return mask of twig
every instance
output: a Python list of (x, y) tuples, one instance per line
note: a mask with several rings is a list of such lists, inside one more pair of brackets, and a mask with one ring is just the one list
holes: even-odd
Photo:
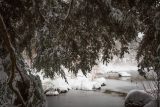
[(67, 14), (63, 20), (66, 20), (71, 12), (73, 5), (74, 0), (71, 0), (68, 11), (67, 10)]

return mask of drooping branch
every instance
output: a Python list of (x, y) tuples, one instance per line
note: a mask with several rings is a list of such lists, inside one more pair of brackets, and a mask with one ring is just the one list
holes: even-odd
[(0, 32), (2, 39), (3, 41), (4, 39), (4, 43), (5, 47), (9, 53), (10, 55), (10, 59), (12, 64), (11, 65), (11, 70), (10, 75), (8, 80), (8, 84), (10, 88), (17, 96), (21, 101), (21, 102), (23, 106), (24, 107), (25, 107), (25, 103), (22, 96), (21, 96), (20, 92), (16, 89), (15, 88), (12, 83), (13, 83), (13, 81), (15, 77), (16, 62), (16, 58), (14, 49), (10, 40), (9, 35), (7, 32), (7, 30), (4, 22), (3, 19), (2, 15), (0, 13)]
[(71, 12), (73, 5), (74, 0), (71, 0), (68, 11), (67, 10), (67, 14), (63, 20), (66, 20)]

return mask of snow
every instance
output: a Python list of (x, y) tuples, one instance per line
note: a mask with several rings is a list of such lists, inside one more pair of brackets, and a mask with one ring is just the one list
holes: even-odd
[(125, 99), (125, 107), (132, 107), (134, 106), (137, 107), (135, 106), (142, 107), (148, 103), (153, 100), (153, 97), (146, 93), (145, 91), (141, 90), (133, 90), (129, 92)]
[(89, 91), (97, 89), (100, 89), (103, 84), (105, 84), (105, 79), (104, 78), (100, 78), (93, 80), (89, 79), (91, 78), (83, 77), (77, 77), (73, 79), (71, 79), (70, 78), (69, 83), (72, 88), (72, 89), (79, 90), (84, 90)]
[(72, 88), (66, 83), (64, 79), (60, 78), (58, 78), (53, 80), (52, 79), (42, 80), (42, 83), (44, 91), (51, 91), (50, 93), (48, 92), (46, 93), (52, 94), (53, 92), (52, 93), (53, 89), (54, 91), (56, 90), (60, 93), (64, 93), (68, 91), (68, 90)]
[(53, 85), (54, 83), (54, 88), (60, 91), (60, 92), (64, 92), (69, 90), (70, 89), (72, 88), (69, 86), (70, 85), (66, 83), (65, 80), (59, 77), (60, 78), (58, 78), (54, 80), (52, 80)]
[(106, 85), (106, 79), (102, 77), (100, 78), (96, 78), (94, 81), (98, 83), (102, 86)]
[(126, 72), (119, 72), (120, 76), (123, 77), (131, 77), (131, 74), (130, 74)]
[(89, 78), (82, 76), (84, 77), (76, 77), (75, 79), (71, 79), (70, 78), (69, 83), (72, 88), (72, 89), (81, 90), (91, 90), (100, 89), (102, 85), (103, 86), (105, 83), (106, 85), (106, 80), (103, 78), (98, 78), (91, 80), (93, 79)]
[(144, 33), (140, 32), (139, 31), (138, 36), (141, 40), (144, 36)]
[(85, 90), (88, 91), (86, 90), (90, 91), (93, 90), (93, 83), (90, 81), (86, 79), (87, 80), (82, 80), (81, 85), (81, 90)]
[[(125, 77), (129, 77), (132, 75), (127, 71), (137, 71), (137, 69), (138, 69), (136, 65), (128, 64), (126, 59), (125, 61), (124, 59), (125, 64), (115, 64), (116, 61), (112, 61), (114, 62), (107, 64), (109, 65), (104, 65), (103, 63), (99, 62), (98, 65), (94, 66), (91, 72), (92, 73), (87, 73), (87, 74), (85, 77), (81, 71), (78, 72), (77, 76), (69, 72), (68, 71), (66, 68), (62, 67), (64, 70), (68, 83), (64, 82), (66, 81), (60, 77), (61, 76), (56, 75), (54, 80), (50, 79), (44, 79), (41, 75), (41, 79), (43, 84), (44, 90), (51, 89), (55, 90), (53, 91), (58, 91), (60, 93), (66, 92), (70, 90), (70, 89), (79, 90), (91, 91), (92, 90), (101, 89), (101, 87), (106, 85), (106, 79), (104, 77), (100, 78), (96, 75), (106, 75), (106, 78), (109, 74), (110, 76), (112, 75), (116, 77), (117, 78), (121, 77), (119, 76)], [(46, 86), (47, 85), (49, 86)]]
[(112, 72), (107, 72), (106, 75), (107, 78), (119, 78), (120, 76), (118, 72), (114, 72), (110, 71)]
[(55, 96), (59, 95), (59, 92), (57, 91), (49, 91), (45, 94), (48, 96)]
[(51, 81), (47, 81), (43, 83), (42, 84), (44, 92), (48, 90), (54, 90), (54, 85)]
[(91, 76), (92, 75), (88, 74), (88, 77), (86, 77), (80, 72), (79, 72), (76, 77), (73, 78), (70, 74), (67, 75), (67, 79), (68, 83), (63, 79), (60, 77), (58, 77), (52, 80), (53, 79), (48, 79), (40, 78), (42, 79), (43, 87), (44, 91), (47, 91), (46, 95), (54, 95), (54, 91), (58, 91), (60, 93), (64, 93), (69, 91), (70, 89), (79, 90), (91, 91), (94, 90), (99, 89), (103, 86), (106, 85), (106, 81), (105, 78), (97, 78), (92, 80)]
[(101, 84), (97, 82), (93, 82), (93, 89), (101, 89), (102, 84), (101, 86)]
[(122, 72), (126, 71), (124, 72), (131, 71), (137, 71), (138, 69), (137, 65), (130, 65), (128, 64), (118, 65), (110, 63), (110, 64), (107, 65), (109, 66), (101, 65), (103, 68), (102, 68), (104, 72), (114, 71), (115, 73), (115, 71), (118, 72)]

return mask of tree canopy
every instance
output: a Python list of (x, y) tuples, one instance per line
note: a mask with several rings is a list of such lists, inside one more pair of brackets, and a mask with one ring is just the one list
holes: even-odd
[[(151, 66), (154, 70), (157, 70), (159, 66), (160, 52), (159, 54), (160, 45), (159, 47), (160, 41), (160, 1), (158, 0), (0, 0), (0, 45), (2, 48), (0, 51), (0, 58), (5, 59), (9, 55), (10, 62), (4, 62), (5, 69), (8, 74), (11, 78), (14, 77), (14, 70), (18, 68), (21, 65), (19, 60), (22, 59), (21, 55), (23, 51), (26, 51), (28, 56), (32, 59), (33, 63), (33, 67), (37, 69), (37, 71), (43, 70), (46, 76), (50, 77), (54, 77), (55, 73), (57, 73), (64, 77), (65, 77), (62, 67), (66, 67), (70, 71), (76, 74), (80, 70), (84, 73), (91, 71), (92, 67), (96, 64), (96, 60), (99, 59), (99, 55), (102, 54), (102, 58), (103, 62), (108, 63), (113, 57), (113, 55), (118, 55), (123, 56), (124, 52), (128, 52), (128, 45), (131, 41), (136, 40), (139, 32), (142, 32), (144, 35), (141, 42), (139, 48), (138, 46), (137, 59), (139, 62), (139, 67), (142, 69), (146, 67), (150, 70)], [(115, 41), (119, 41), (121, 44), (121, 49), (117, 49), (115, 46)], [(32, 55), (36, 53), (35, 57)]]
[[(157, 51), (159, 44), (159, 10), (159, 0), (146, 1), (140, 0), (120, 0), (122, 1), (114, 0), (46, 0), (42, 1), (32, 0), (1, 0), (0, 5), (0, 13), (8, 34), (8, 38), (12, 46), (15, 50), (14, 55), (21, 54), (25, 49), (27, 52), (31, 59), (32, 57), (32, 50), (34, 49), (37, 56), (33, 59), (34, 67), (38, 69), (38, 71), (43, 70), (47, 76), (52, 77), (57, 73), (63, 75), (63, 71), (60, 66), (63, 66), (67, 68), (71, 71), (75, 73), (79, 70), (82, 70), (84, 74), (92, 69), (92, 66), (96, 64), (96, 60), (99, 58), (99, 54), (102, 53), (102, 60), (105, 62), (109, 62), (113, 55), (118, 55), (119, 53), (122, 57), (125, 51), (127, 53), (128, 45), (131, 41), (135, 40), (139, 32), (143, 32), (144, 36), (141, 43), (140, 42), (139, 50), (137, 55), (137, 59), (143, 59), (140, 64), (147, 66), (153, 66), (152, 62), (157, 56)], [(119, 41), (121, 44), (121, 49), (117, 50), (115, 46), (115, 41)], [(1, 44), (7, 45), (2, 35), (0, 39)]]

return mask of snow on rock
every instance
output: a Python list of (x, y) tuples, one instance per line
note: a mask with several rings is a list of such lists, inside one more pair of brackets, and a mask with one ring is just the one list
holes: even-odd
[(84, 79), (81, 83), (81, 90), (84, 90), (89, 91), (93, 90), (93, 83), (86, 79), (85, 81)]
[(54, 86), (52, 82), (51, 81), (47, 81), (47, 82), (42, 83), (43, 88), (44, 92), (45, 92), (49, 90), (53, 90), (54, 88)]
[(107, 72), (106, 75), (107, 78), (119, 78), (120, 76), (118, 72), (114, 72), (110, 71), (112, 72)]
[(106, 80), (103, 78), (98, 78), (94, 80), (89, 79), (91, 78), (82, 77), (78, 77), (74, 79), (71, 79), (69, 82), (69, 83), (72, 88), (72, 89), (81, 90), (92, 90), (99, 89), (102, 87), (100, 86), (104, 86), (106, 83), (105, 84)]
[(61, 78), (58, 78), (52, 81), (53, 85), (54, 83), (54, 88), (60, 92), (60, 93), (64, 93), (69, 92), (67, 91), (71, 89), (71, 87), (69, 85), (69, 83), (68, 85), (66, 81), (65, 83), (65, 80)]
[(101, 86), (105, 86), (106, 84), (106, 79), (102, 77), (103, 78), (96, 78), (94, 81), (99, 83)]
[(148, 103), (154, 98), (142, 90), (133, 90), (129, 92), (125, 99), (125, 107), (142, 107)]
[(88, 91), (92, 90), (101, 89), (101, 86), (105, 86), (106, 85), (106, 81), (105, 78), (99, 78), (93, 79), (91, 75), (91, 74), (88, 73), (87, 76), (84, 76), (82, 72), (78, 72), (77, 77), (73, 76), (73, 75), (68, 73), (66, 74), (67, 82), (63, 79), (60, 76), (55, 78), (54, 80), (50, 79), (48, 79), (42, 78), (42, 76), (39, 77), (41, 77), (42, 81), (43, 85), (43, 88), (45, 92), (49, 93), (49, 95), (52, 95), (53, 92), (51, 91), (58, 91), (60, 93), (65, 93), (69, 91), (71, 89), (80, 90), (84, 90)]
[(59, 92), (57, 91), (52, 91), (54, 90), (46, 92), (46, 95), (49, 96), (55, 96), (59, 95)]
[(93, 86), (92, 89), (101, 89), (101, 84), (97, 82), (93, 82)]
[(79, 90), (92, 90), (93, 88), (93, 84), (88, 78), (84, 77), (77, 77), (73, 79), (71, 79), (70, 78), (69, 83), (72, 88), (72, 89)]
[(58, 79), (51, 80), (51, 79), (46, 81), (45, 79), (43, 82), (43, 87), (44, 91), (47, 91), (47, 93), (51, 94), (54, 92), (51, 92), (56, 90), (60, 93), (64, 93), (68, 92), (71, 88), (65, 81), (65, 80), (61, 78), (56, 78)]
[(131, 77), (131, 74), (130, 74), (126, 72), (119, 72), (119, 75), (122, 77)]
[(131, 74), (130, 74), (126, 72), (116, 72), (110, 71), (112, 72), (107, 72), (106, 75), (107, 78), (113, 78), (126, 77), (131, 77)]

